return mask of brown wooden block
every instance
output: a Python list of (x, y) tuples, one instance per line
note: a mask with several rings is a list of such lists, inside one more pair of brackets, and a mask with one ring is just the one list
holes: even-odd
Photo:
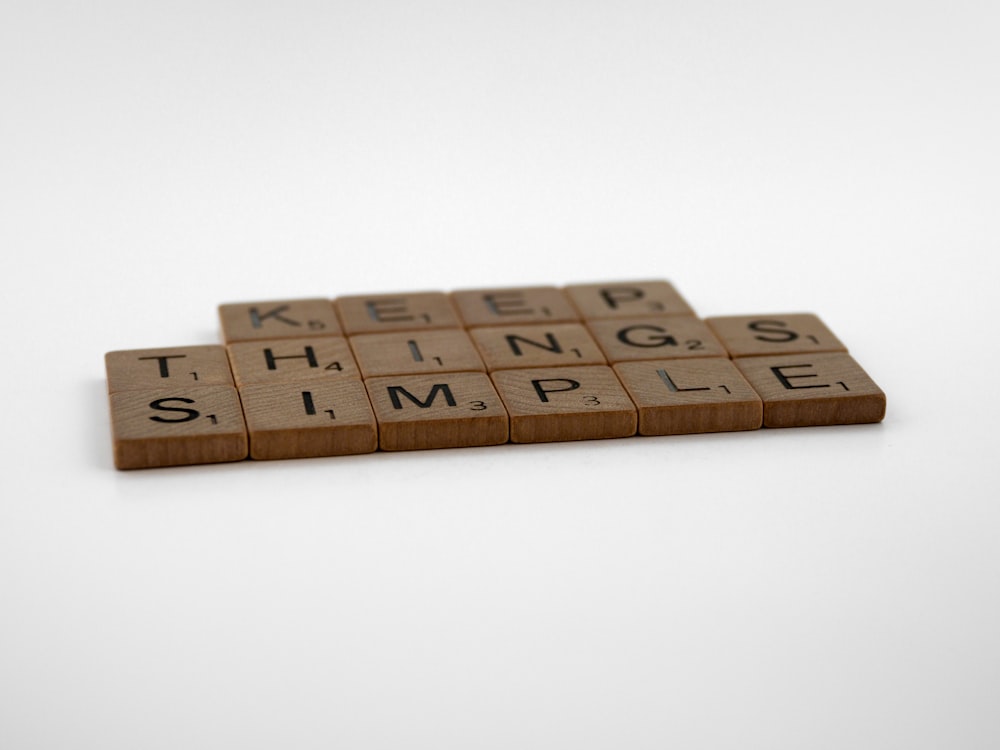
[(245, 341), (340, 335), (341, 329), (331, 300), (318, 298), (224, 304), (219, 306), (219, 316), (225, 343)]
[(491, 375), (510, 417), (511, 442), (530, 443), (625, 437), (635, 435), (637, 427), (637, 413), (634, 405), (612, 370), (606, 366), (540, 368), (498, 371)]
[(847, 348), (841, 343), (816, 315), (807, 313), (773, 314), (712, 317), (705, 319), (705, 323), (711, 328), (733, 358), (741, 357), (820, 352), (846, 352)]
[(584, 319), (623, 318), (668, 315), (694, 315), (692, 308), (669, 282), (660, 280), (648, 280), (632, 282), (611, 282), (567, 285), (565, 290)]
[(223, 386), (183, 387), (120, 391), (109, 394), (115, 466), (120, 469), (131, 469), (237, 461), (246, 458), (248, 450), (245, 423), (236, 388)]
[(727, 351), (703, 322), (691, 316), (669, 316), (592, 320), (586, 324), (610, 363), (658, 359), (728, 357)]
[(359, 379), (308, 384), (248, 385), (241, 388), (240, 393), (250, 441), (250, 457), (254, 459), (280, 459), (346, 455), (375, 452), (378, 445), (376, 422), (365, 387)]
[(476, 348), (465, 331), (457, 329), (441, 329), (437, 330), (378, 334), (363, 334), (350, 337), (349, 341), (361, 372), (364, 378), (392, 375), (440, 372), (475, 371), (484, 372), (486, 368)]
[(640, 435), (670, 435), (759, 429), (762, 423), (762, 403), (760, 398), (728, 357), (678, 360), (660, 360), (619, 363), (613, 368), (638, 409)]
[(580, 316), (561, 290), (553, 286), (536, 287), (480, 289), (455, 291), (450, 295), (466, 327), (494, 326), (530, 323), (574, 322), (580, 320)]
[(359, 334), (446, 328), (461, 328), (461, 324), (448, 296), (440, 292), (413, 292), (409, 293), (344, 296), (334, 300), (345, 332), (350, 335)]
[(158, 388), (175, 388), (220, 385), (233, 387), (234, 383), (224, 346), (215, 345), (172, 347), (151, 349), (111, 351), (105, 355), (105, 360), (109, 393), (127, 390)]
[(784, 427), (868, 423), (882, 421), (886, 407), (886, 396), (853, 358), (844, 353), (791, 354), (778, 357), (747, 357), (733, 361), (761, 397), (764, 405), (763, 422), (765, 427)]
[(394, 376), (367, 379), (365, 383), (379, 425), (379, 445), (382, 450), (390, 451), (495, 445), (508, 442), (508, 416), (487, 374), (466, 372)]
[(226, 346), (237, 387), (242, 388), (249, 384), (306, 383), (352, 379), (360, 379), (360, 374), (346, 339), (339, 337), (318, 337), (314, 338), (288, 339), (254, 342), (239, 342)]
[(488, 371), (522, 368), (606, 364), (605, 357), (585, 327), (578, 323), (564, 323), (562, 324), (489, 327), (473, 329), (469, 332), (485, 363)]

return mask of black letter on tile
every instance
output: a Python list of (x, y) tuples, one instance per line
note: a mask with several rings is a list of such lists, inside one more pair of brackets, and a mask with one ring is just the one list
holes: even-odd
[(831, 386), (828, 384), (804, 385), (800, 386), (794, 385), (790, 382), (792, 379), (809, 378), (818, 377), (814, 373), (802, 375), (785, 375), (781, 370), (793, 368), (810, 368), (814, 366), (810, 364), (801, 364), (799, 365), (787, 365), (770, 368), (781, 384), (787, 389), (827, 388)]
[(290, 326), (301, 326), (299, 322), (282, 316), (280, 313), (288, 309), (289, 305), (281, 305), (261, 315), (258, 307), (251, 307), (249, 310), (252, 326), (255, 328), (262, 328), (263, 321), (270, 318)]
[(296, 359), (303, 358), (307, 359), (310, 367), (315, 368), (319, 366), (312, 346), (305, 346), (304, 350), (306, 354), (298, 355), (274, 356), (272, 349), (265, 347), (264, 354), (268, 370), (277, 370), (276, 361), (283, 359)]
[(388, 387), (388, 391), (393, 408), (398, 410), (404, 408), (400, 398), (401, 394), (414, 404), (421, 408), (429, 408), (433, 403), (439, 393), (443, 394), (447, 404), (452, 407), (456, 406), (456, 401), (448, 384), (435, 384), (431, 389), (425, 401), (422, 401), (404, 388), (400, 386), (392, 386)]
[(170, 401), (177, 401), (188, 404), (192, 404), (196, 402), (191, 399), (180, 397), (174, 397), (172, 398), (163, 398), (155, 400), (149, 404), (149, 408), (161, 411), (175, 412), (181, 412), (187, 415), (183, 417), (174, 419), (169, 419), (158, 416), (149, 417), (150, 420), (162, 423), (181, 423), (193, 420), (201, 415), (197, 410), (178, 407), (163, 406), (164, 403)]
[[(748, 324), (748, 329), (759, 332), (776, 334), (778, 337), (756, 336), (754, 338), (761, 341), (776, 343), (786, 343), (795, 340), (799, 337), (795, 332), (784, 328), (788, 323), (781, 321), (774, 321), (762, 320), (760, 321), (754, 321)], [(766, 326), (778, 326), (778, 329), (764, 327)]]
[(159, 356), (139, 357), (138, 360), (157, 360), (159, 363), (160, 378), (169, 378), (169, 373), (167, 360), (173, 358), (184, 358), (188, 355), (168, 355), (164, 356)]
[[(580, 383), (574, 380), (565, 378), (554, 378), (550, 379), (537, 379), (531, 381), (534, 388), (541, 402), (546, 403), (549, 401), (547, 394), (551, 393), (571, 391), (580, 388)], [(541, 385), (543, 383), (563, 383), (569, 387), (557, 388), (546, 388)]]

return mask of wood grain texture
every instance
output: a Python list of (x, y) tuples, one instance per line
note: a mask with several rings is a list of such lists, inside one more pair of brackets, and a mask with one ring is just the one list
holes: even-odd
[(378, 445), (376, 421), (363, 383), (359, 379), (309, 384), (247, 385), (239, 390), (249, 435), (250, 457), (254, 459), (285, 459), (358, 454), (374, 452)]
[(373, 378), (365, 381), (379, 428), (379, 445), (382, 450), (391, 451), (495, 445), (508, 442), (508, 416), (488, 376), (483, 373), (442, 373), (430, 375), (410, 375)]
[(624, 318), (669, 315), (694, 315), (693, 309), (670, 282), (662, 280), (647, 280), (643, 281), (608, 282), (567, 285), (565, 290), (574, 305), (584, 319)]
[(446, 328), (461, 328), (461, 323), (449, 297), (442, 292), (410, 292), (395, 294), (352, 295), (335, 298), (334, 302), (344, 330), (348, 335)]
[(201, 346), (170, 347), (135, 350), (123, 350), (108, 352), (105, 356), (108, 389), (110, 393), (126, 390), (161, 388), (192, 387), (220, 385), (233, 387), (234, 382), (224, 347), (215, 345)]
[(637, 414), (635, 406), (612, 370), (606, 366), (581, 366), (575, 367), (540, 368), (497, 371), (491, 375), (510, 417), (511, 442), (530, 443), (625, 437), (635, 435), (637, 427)]
[(494, 326), (538, 323), (573, 322), (581, 320), (579, 314), (562, 291), (554, 286), (461, 290), (452, 292), (451, 297), (465, 327)]
[(885, 417), (886, 395), (850, 355), (842, 353), (819, 353), (790, 355), (775, 357), (747, 357), (733, 361), (760, 396), (764, 404), (763, 421), (765, 427), (785, 427), (850, 424), (879, 422)]
[(489, 371), (530, 367), (543, 367), (606, 364), (605, 357), (591, 335), (583, 325), (578, 323), (564, 323), (560, 324), (489, 327), (470, 329), (470, 334)]
[(646, 360), (715, 357), (728, 357), (728, 353), (705, 323), (691, 316), (677, 315), (642, 318), (624, 318), (593, 320), (587, 321), (587, 327), (610, 363)]
[(224, 341), (228, 343), (243, 341), (265, 340), (317, 336), (336, 336), (342, 332), (331, 300), (320, 298), (220, 304), (218, 312)]
[(341, 337), (315, 337), (307, 338), (233, 343), (226, 347), (237, 387), (241, 388), (249, 384), (306, 383), (352, 379), (360, 379), (360, 373), (346, 339)]
[(618, 363), (613, 368), (638, 409), (639, 435), (670, 435), (759, 429), (762, 424), (762, 400), (728, 358), (705, 358), (701, 359), (676, 359)]
[(363, 377), (367, 378), (391, 375), (470, 371), (485, 372), (485, 366), (476, 348), (465, 331), (456, 329), (442, 329), (438, 330), (375, 334), (362, 334), (349, 337), (349, 342)]
[(119, 469), (130, 469), (238, 461), (246, 458), (248, 451), (247, 434), (240, 402), (235, 388), (222, 386), (121, 390), (109, 395), (115, 465)]
[(846, 352), (847, 348), (816, 315), (809, 313), (769, 314), (709, 317), (704, 321), (717, 336), (732, 358), (820, 352)]

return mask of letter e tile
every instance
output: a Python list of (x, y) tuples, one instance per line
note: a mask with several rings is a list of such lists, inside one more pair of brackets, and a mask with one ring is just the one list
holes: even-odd
[(574, 322), (580, 320), (580, 316), (563, 292), (554, 286), (538, 287), (462, 290), (452, 292), (451, 297), (466, 327), (494, 326), (530, 323)]
[(733, 361), (763, 400), (763, 422), (765, 427), (783, 427), (869, 423), (878, 422), (885, 418), (886, 396), (850, 355), (844, 353), (792, 354), (779, 357), (746, 357)]
[(349, 335), (386, 332), (449, 328), (461, 328), (461, 324), (448, 296), (441, 292), (410, 292), (412, 293), (343, 296), (334, 300), (345, 332)]

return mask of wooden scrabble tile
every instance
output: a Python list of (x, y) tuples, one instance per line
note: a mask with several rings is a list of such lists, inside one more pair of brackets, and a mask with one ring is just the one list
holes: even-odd
[(748, 357), (733, 361), (761, 397), (764, 405), (763, 422), (765, 427), (784, 427), (868, 423), (882, 421), (886, 407), (885, 394), (847, 353), (809, 353), (792, 355)]
[(762, 401), (729, 358), (715, 358), (627, 362), (616, 364), (613, 368), (638, 409), (639, 435), (670, 435), (759, 429), (762, 423)]
[(378, 444), (376, 423), (365, 387), (359, 379), (306, 384), (248, 385), (241, 388), (240, 393), (250, 441), (250, 457), (254, 459), (279, 459), (345, 455), (375, 452)]
[(105, 360), (109, 393), (128, 390), (220, 385), (233, 387), (234, 383), (224, 347), (215, 345), (110, 351), (105, 356)]
[(461, 324), (448, 296), (439, 292), (414, 292), (410, 293), (343, 296), (333, 300), (345, 332), (350, 335), (358, 334), (445, 328), (461, 328)]
[(451, 297), (466, 327), (493, 326), (530, 323), (572, 322), (580, 320), (580, 316), (563, 292), (554, 286), (539, 287), (501, 288), (454, 291)]
[(565, 290), (584, 319), (623, 318), (668, 315), (694, 315), (694, 311), (669, 282), (656, 280), (631, 282), (611, 282), (567, 285)]
[(820, 352), (846, 352), (847, 348), (841, 343), (816, 315), (803, 313), (796, 314), (748, 315), (713, 317), (705, 319), (705, 323), (711, 328), (733, 358), (741, 357)]
[(229, 343), (240, 341), (267, 340), (285, 338), (299, 338), (311, 336), (338, 336), (341, 330), (331, 299), (311, 298), (303, 299), (222, 304), (218, 307), (224, 342)]
[(462, 371), (485, 371), (485, 366), (467, 333), (459, 329), (441, 329), (437, 330), (374, 334), (363, 334), (350, 337), (349, 342), (364, 378), (391, 375)]
[(677, 315), (642, 318), (630, 318), (591, 320), (586, 325), (604, 353), (609, 363), (658, 359), (728, 357), (727, 351), (703, 322), (691, 316)]
[(508, 442), (508, 416), (488, 376), (483, 373), (467, 373), (392, 376), (368, 379), (364, 381), (378, 422), (380, 449), (388, 451), (493, 445)]
[(491, 375), (510, 417), (510, 441), (517, 443), (530, 443), (625, 437), (635, 435), (637, 427), (637, 413), (632, 401), (611, 369), (606, 366), (539, 368), (497, 371)]
[(539, 367), (606, 364), (606, 360), (601, 350), (583, 325), (578, 323), (564, 323), (562, 324), (511, 326), (474, 328), (469, 332), (485, 363), (488, 371), (534, 367)]
[(246, 458), (248, 450), (246, 428), (236, 388), (223, 386), (193, 387), (188, 386), (119, 391), (109, 394), (115, 466), (120, 469), (129, 469), (237, 461)]
[(314, 337), (316, 338), (287, 339), (253, 342), (237, 342), (226, 347), (237, 387), (242, 388), (248, 384), (305, 383), (351, 379), (360, 379), (360, 374), (346, 339), (339, 337)]

